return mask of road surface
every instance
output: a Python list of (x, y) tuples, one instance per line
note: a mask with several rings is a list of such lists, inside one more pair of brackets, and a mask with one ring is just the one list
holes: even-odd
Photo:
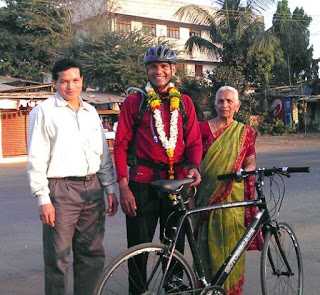
[[(0, 199), (1, 203), (0, 218), (0, 295), (43, 295), (43, 266), (42, 257), (41, 226), (39, 221), (36, 201), (30, 195), (27, 180), (25, 164), (0, 164)], [(319, 216), (320, 208), (320, 196), (319, 192), (320, 178), (320, 137), (305, 139), (301, 137), (285, 138), (264, 137), (258, 140), (257, 148), (258, 152), (258, 166), (268, 167), (277, 166), (311, 166), (312, 174), (302, 174), (296, 175), (286, 181), (287, 197), (280, 217), (293, 225), (299, 239), (303, 255), (305, 275), (305, 295), (318, 295), (320, 288), (320, 220)], [(115, 217), (107, 219), (107, 227), (105, 241), (107, 252), (107, 262), (125, 248), (125, 231), (123, 214), (119, 212)], [(247, 254), (247, 269), (245, 295), (261, 295), (259, 276), (259, 253), (252, 252)]]

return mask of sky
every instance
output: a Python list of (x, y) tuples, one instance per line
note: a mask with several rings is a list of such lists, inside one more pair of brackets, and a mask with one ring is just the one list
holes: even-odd
[[(320, 58), (320, 6), (319, 0), (303, 0), (305, 1), (297, 0), (288, 0), (289, 6), (292, 13), (296, 7), (302, 7), (307, 15), (312, 17), (312, 21), (309, 28), (310, 32), (310, 44), (313, 45), (314, 50), (313, 55), (314, 58)], [(262, 14), (264, 16), (266, 28), (270, 27), (272, 23), (272, 17), (276, 9), (277, 5), (275, 0), (275, 4), (266, 9)], [(204, 5), (211, 5), (209, 4), (215, 1), (207, 0), (183, 0), (186, 2), (194, 3), (199, 5), (203, 4)]]

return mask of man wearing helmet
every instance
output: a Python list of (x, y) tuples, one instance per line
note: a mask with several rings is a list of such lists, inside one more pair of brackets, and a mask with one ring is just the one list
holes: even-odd
[[(127, 237), (128, 247), (147, 242), (151, 242), (159, 219), (160, 219), (160, 238), (161, 240), (164, 225), (168, 216), (173, 210), (167, 198), (160, 198), (158, 192), (150, 185), (151, 181), (158, 179), (193, 177), (195, 181), (191, 184), (195, 186), (200, 183), (201, 179), (198, 169), (202, 154), (202, 147), (200, 131), (193, 104), (191, 98), (178, 90), (171, 81), (176, 69), (176, 53), (167, 47), (160, 45), (148, 49), (144, 57), (148, 82), (145, 88), (135, 93), (128, 95), (121, 109), (115, 142), (114, 153), (120, 193), (120, 202), (123, 211), (126, 215)], [(128, 176), (128, 149), (131, 144), (135, 146), (136, 165), (130, 168)], [(137, 127), (135, 125), (140, 112), (139, 107), (145, 98), (147, 107)], [(142, 259), (133, 263), (138, 266), (139, 272), (144, 271), (145, 263)], [(145, 291), (130, 285), (130, 294), (139, 294)], [(181, 238), (177, 246), (178, 250), (183, 251), (185, 239)], [(184, 123), (182, 108), (183, 107), (188, 122)], [(130, 273), (134, 273), (138, 270), (129, 265)]]

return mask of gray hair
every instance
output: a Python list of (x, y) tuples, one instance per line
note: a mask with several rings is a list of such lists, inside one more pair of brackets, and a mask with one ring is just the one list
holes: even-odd
[(219, 96), (222, 92), (224, 92), (228, 91), (233, 93), (234, 95), (234, 99), (239, 103), (240, 103), (239, 96), (237, 89), (233, 88), (235, 87), (227, 86), (224, 86), (220, 87), (216, 93), (215, 98), (215, 103), (216, 103)]

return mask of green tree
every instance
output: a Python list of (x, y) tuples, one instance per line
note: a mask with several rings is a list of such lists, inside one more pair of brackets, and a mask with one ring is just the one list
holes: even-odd
[(253, 45), (249, 47), (247, 58), (247, 73), (246, 77), (258, 87), (267, 88), (272, 80), (274, 79), (273, 74), (273, 69), (275, 65), (281, 64), (285, 63), (283, 56), (283, 52), (280, 46), (279, 38), (275, 37), (270, 31), (265, 34), (264, 35), (262, 40), (253, 44)]
[(272, 29), (275, 35), (279, 38), (281, 47), (284, 55), (285, 60), (285, 64), (280, 64), (275, 67), (276, 76), (282, 82), (291, 84), (301, 79), (311, 78), (312, 72), (312, 62), (313, 48), (309, 44), (310, 33), (308, 28), (311, 22), (312, 18), (306, 15), (302, 8), (296, 8), (292, 15), (287, 0), (283, 0), (278, 2), (277, 10), (273, 17), (273, 24)]
[(297, 8), (293, 11), (292, 20), (293, 20), (292, 33), (294, 37), (295, 50), (293, 50), (292, 55), (292, 74), (295, 81), (299, 80), (301, 78), (306, 78), (310, 79), (311, 77), (312, 60), (313, 54), (313, 48), (309, 42), (310, 35), (309, 28), (312, 18), (305, 14), (303, 8)]
[(183, 93), (187, 94), (192, 98), (195, 108), (198, 120), (202, 121), (202, 120), (206, 119), (205, 116), (204, 111), (212, 113), (212, 104), (211, 102), (212, 90), (211, 86), (206, 79), (196, 79), (184, 76), (179, 83), (179, 87)]
[(115, 32), (106, 32), (105, 35), (98, 38), (92, 38), (89, 36), (77, 41), (64, 53), (80, 60), (84, 68), (84, 72), (86, 83), (91, 87), (97, 87), (101, 91), (124, 93), (129, 86), (143, 86), (146, 78), (144, 65), (142, 61), (145, 51), (151, 44), (151, 38), (137, 32), (133, 32), (124, 34), (120, 34)]
[(5, 0), (5, 6), (0, 8), (0, 74), (6, 74), (31, 79), (39, 80), (41, 72), (46, 70), (51, 66), (56, 54), (56, 50), (61, 44), (65, 44), (69, 39), (71, 35), (70, 18), (65, 1), (35, 0)]

